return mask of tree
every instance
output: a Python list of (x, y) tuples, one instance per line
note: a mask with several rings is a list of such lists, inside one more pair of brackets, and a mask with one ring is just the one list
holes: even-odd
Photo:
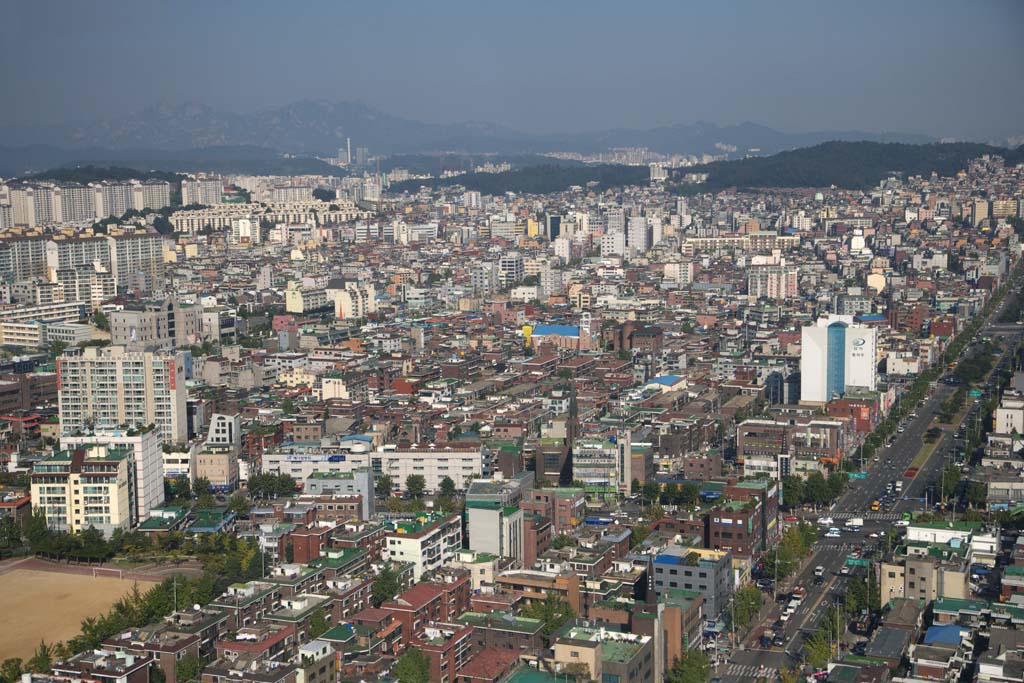
[(439, 491), (441, 495), (448, 498), (452, 498), (455, 494), (456, 490), (455, 483), (449, 476), (445, 476), (441, 481), (439, 485)]
[(546, 644), (550, 643), (550, 638), (556, 632), (569, 620), (575, 617), (575, 613), (569, 603), (554, 595), (549, 595), (545, 600), (534, 602), (522, 610), (522, 614), (527, 617), (537, 619), (543, 622), (542, 631)]
[(161, 666), (155, 664), (150, 667), (149, 676), (149, 683), (166, 683), (166, 676)]
[(650, 523), (662, 519), (665, 515), (664, 507), (656, 503), (649, 506), (644, 512), (643, 519)]
[(961, 475), (959, 470), (954, 464), (949, 464), (942, 473), (941, 480), (941, 493), (944, 500), (954, 496), (960, 481)]
[(101, 330), (106, 331), (110, 330), (109, 320), (105, 313), (101, 311), (97, 311), (93, 317), (94, 324)]
[(318, 187), (312, 191), (313, 198), (325, 202), (329, 202), (337, 198), (335, 191), (328, 188)]
[(829, 644), (825, 633), (823, 629), (818, 629), (804, 644), (803, 649), (804, 655), (808, 663), (815, 668), (819, 668), (825, 666), (829, 659), (831, 654)]
[(675, 661), (666, 676), (666, 683), (704, 683), (710, 679), (710, 664), (705, 654), (701, 650), (694, 649), (683, 652), (682, 656)]
[(782, 485), (783, 501), (785, 506), (790, 507), (796, 507), (802, 505), (805, 501), (805, 488), (804, 481), (801, 477), (794, 475), (786, 475), (783, 479)]
[(423, 475), (412, 474), (407, 476), (405, 483), (406, 491), (411, 498), (420, 498), (424, 493), (426, 486), (426, 481)]
[(284, 398), (281, 403), (281, 410), (284, 415), (294, 415), (296, 411), (296, 407), (294, 401), (290, 398)]
[(751, 584), (747, 584), (736, 590), (734, 597), (734, 623), (741, 628), (746, 627), (750, 622), (751, 618), (757, 615), (762, 605), (763, 597), (761, 591)]
[(799, 683), (800, 677), (796, 670), (787, 668), (779, 669), (779, 683)]
[(324, 609), (321, 607), (316, 610), (310, 618), (307, 634), (309, 639), (314, 639), (319, 637), (328, 631), (332, 627), (327, 619)]
[(371, 590), (371, 601), (374, 606), (378, 607), (385, 602), (389, 601), (397, 595), (400, 589), (399, 576), (391, 567), (384, 567), (380, 573), (374, 580)]
[(197, 477), (193, 489), (196, 495), (201, 495), (205, 493), (209, 493), (211, 489), (211, 484), (208, 478), (202, 477)]
[(429, 683), (430, 677), (430, 661), (419, 648), (409, 647), (401, 657), (396, 661), (393, 672), (400, 683)]
[(375, 489), (378, 494), (384, 496), (390, 496), (393, 489), (393, 483), (391, 477), (385, 474), (377, 477)]
[(818, 505), (827, 504), (830, 500), (830, 496), (827, 484), (821, 472), (813, 471), (807, 478), (805, 485), (805, 496), (807, 501)]
[(23, 662), (21, 658), (9, 658), (4, 660), (0, 667), (0, 680), (3, 683), (13, 683), (20, 681), (23, 670)]
[(228, 502), (228, 509), (240, 516), (247, 516), (251, 508), (250, 502), (244, 493), (240, 491), (236, 491), (230, 498)]
[(982, 507), (986, 504), (987, 496), (987, 486), (983, 482), (969, 481), (966, 490), (966, 497), (967, 501), (971, 506), (978, 507)]
[(22, 544), (22, 530), (19, 524), (10, 516), (6, 516), (0, 520), (0, 550), (19, 548)]
[(576, 539), (572, 536), (563, 533), (554, 537), (551, 542), (551, 547), (556, 550), (568, 547), (573, 547), (577, 545)]
[(642, 489), (642, 493), (644, 500), (651, 504), (658, 503), (660, 498), (661, 488), (658, 484), (659, 483), (651, 481), (653, 482), (644, 482)]
[(49, 352), (50, 351), (51, 358), (56, 358), (62, 355), (69, 345), (65, 342), (61, 341), (55, 341), (50, 344)]
[(52, 667), (52, 647), (43, 640), (41, 640), (34, 654), (25, 664), (25, 670), (32, 673), (49, 674)]
[(192, 653), (184, 657), (178, 662), (177, 669), (177, 679), (178, 683), (185, 683), (186, 681), (199, 680), (203, 668), (203, 664), (200, 658)]
[(692, 482), (685, 482), (679, 489), (678, 494), (675, 499), (675, 504), (683, 506), (693, 506), (699, 501), (700, 491), (700, 485)]

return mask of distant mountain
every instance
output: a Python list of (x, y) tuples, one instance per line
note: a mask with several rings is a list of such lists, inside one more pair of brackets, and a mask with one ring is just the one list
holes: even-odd
[(832, 185), (850, 189), (868, 189), (892, 174), (928, 176), (933, 172), (948, 177), (965, 168), (970, 160), (986, 154), (1001, 155), (1009, 164), (1024, 163), (1024, 146), (1010, 149), (978, 143), (950, 143), (918, 145), (890, 143), (836, 141), (776, 154), (771, 156), (719, 162), (678, 170), (676, 180), (689, 173), (708, 173), (707, 181), (699, 184), (682, 184), (680, 189), (685, 192), (714, 192), (728, 187), (747, 188), (782, 187), (827, 187)]
[(49, 128), (0, 129), (0, 143), (24, 145), (30, 143), (48, 144), (59, 148), (123, 150), (140, 149), (180, 150), (222, 146), (255, 146), (298, 155), (315, 156), (333, 155), (351, 139), (352, 148), (367, 147), (375, 154), (389, 154), (452, 151), (471, 153), (530, 154), (557, 151), (592, 153), (623, 146), (644, 147), (663, 153), (721, 154), (728, 150), (740, 156), (753, 149), (766, 154), (832, 140), (861, 140), (923, 143), (936, 141), (923, 135), (848, 131), (829, 131), (789, 134), (753, 123), (725, 126), (702, 122), (645, 129), (620, 128), (597, 132), (533, 135), (490, 123), (472, 122), (433, 124), (395, 116), (357, 102), (306, 100), (280, 107), (238, 114), (195, 103), (177, 105), (161, 102), (141, 110), (65, 130)]

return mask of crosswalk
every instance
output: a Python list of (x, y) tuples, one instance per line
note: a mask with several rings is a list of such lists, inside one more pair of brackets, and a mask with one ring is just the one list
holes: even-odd
[(814, 548), (821, 549), (844, 550), (851, 550), (855, 548), (860, 548), (863, 550), (871, 550), (876, 548), (877, 544), (873, 543), (846, 543), (837, 542), (833, 543), (817, 543)]
[(763, 668), (752, 664), (741, 664), (733, 663), (728, 665), (724, 672), (726, 676), (750, 681), (763, 677), (772, 680), (777, 678), (777, 669), (767, 667)]
[(901, 513), (889, 512), (867, 512), (845, 513), (828, 514), (836, 521), (845, 520), (856, 517), (862, 518), (866, 520), (879, 521), (896, 521), (902, 518)]

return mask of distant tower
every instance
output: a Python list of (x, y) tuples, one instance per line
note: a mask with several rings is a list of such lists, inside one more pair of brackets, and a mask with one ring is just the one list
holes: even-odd
[(350, 137), (346, 137), (346, 165), (351, 165), (352, 161), (351, 145), (351, 141)]

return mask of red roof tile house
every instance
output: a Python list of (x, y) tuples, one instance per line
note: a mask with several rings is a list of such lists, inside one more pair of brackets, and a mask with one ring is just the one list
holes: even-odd
[(519, 657), (517, 652), (509, 649), (499, 648), (486, 648), (478, 652), (458, 673), (458, 683), (498, 683), (506, 679), (518, 665)]
[(451, 622), (469, 608), (470, 591), (469, 586), (469, 573), (463, 572), (453, 575), (450, 583), (427, 582), (418, 584), (402, 593), (393, 600), (382, 605), (381, 609), (389, 613), (403, 625), (403, 632), (407, 643), (413, 635), (433, 622)]

